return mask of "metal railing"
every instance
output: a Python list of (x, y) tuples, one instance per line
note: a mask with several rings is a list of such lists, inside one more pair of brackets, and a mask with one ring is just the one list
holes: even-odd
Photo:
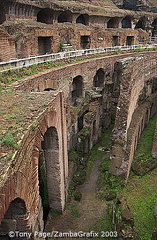
[(150, 40), (152, 42), (156, 41), (157, 43), (157, 37), (151, 37)]
[(67, 59), (72, 58), (74, 58), (82, 56), (86, 56), (95, 54), (104, 53), (116, 52), (140, 49), (150, 49), (156, 47), (157, 47), (157, 44), (151, 44), (147, 45), (142, 45), (120, 46), (108, 47), (104, 47), (93, 49), (75, 50), (66, 52), (62, 52), (50, 54), (43, 55), (30, 57), (28, 58), (11, 60), (7, 62), (0, 62), (0, 72), (4, 72), (9, 70), (20, 69), (20, 68), (32, 66), (32, 65), (42, 63), (54, 61)]

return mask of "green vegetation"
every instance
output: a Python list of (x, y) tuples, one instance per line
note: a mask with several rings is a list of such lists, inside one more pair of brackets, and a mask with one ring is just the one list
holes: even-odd
[[(83, 61), (87, 59), (97, 58), (102, 57), (108, 55), (121, 54), (126, 53), (126, 50), (125, 52), (117, 50), (118, 51), (107, 53), (100, 53), (92, 55), (70, 59), (62, 60), (53, 62), (53, 61), (44, 63), (36, 64), (31, 65), (33, 66), (26, 67), (19, 69), (13, 70), (9, 70), (6, 72), (0, 73), (0, 90), (4, 89), (6, 86), (18, 80), (20, 80), (32, 75), (38, 74), (39, 72), (43, 72), (49, 69), (51, 69), (64, 66), (64, 65), (69, 64), (78, 63)], [(148, 49), (142, 49), (139, 47), (134, 50), (134, 52), (153, 51), (157, 51), (157, 47), (153, 47)], [(63, 47), (64, 43), (60, 43), (60, 47), (64, 48)], [(133, 50), (128, 50), (127, 52), (133, 52)]]
[(14, 139), (13, 134), (12, 132), (8, 132), (4, 138), (2, 138), (2, 140), (0, 142), (1, 144), (8, 147), (12, 147), (16, 149), (17, 149), (18, 145), (16, 144), (16, 140)]
[[(134, 168), (140, 166), (138, 170), (136, 169), (138, 175), (142, 175), (147, 174), (144, 176), (138, 176), (132, 175), (130, 178), (126, 187), (122, 192), (123, 196), (127, 199), (127, 202), (130, 208), (134, 218), (134, 222), (135, 226), (139, 232), (140, 240), (147, 240), (151, 238), (152, 231), (156, 229), (156, 221), (154, 217), (154, 211), (156, 199), (156, 192), (157, 178), (156, 180), (157, 169), (156, 169), (148, 174), (145, 173), (150, 171), (152, 166), (155, 168), (157, 165), (153, 165), (157, 162), (157, 160), (151, 157), (151, 153), (153, 141), (154, 132), (156, 124), (157, 117), (153, 117), (155, 118), (151, 119), (147, 126), (143, 132), (140, 140), (137, 147), (137, 150), (134, 157), (133, 168), (135, 173)], [(142, 172), (142, 174), (138, 174)]]
[(151, 238), (152, 231), (153, 232), (156, 228), (156, 221), (154, 217), (154, 211), (156, 199), (156, 188), (157, 182), (156, 178), (157, 170), (155, 170), (155, 172), (149, 175), (143, 176), (144, 177), (132, 176), (130, 179), (125, 189), (123, 189), (122, 195), (126, 198), (128, 206), (130, 208), (134, 218), (134, 224), (138, 231), (139, 235), (139, 240), (147, 240)]
[(8, 114), (10, 115), (6, 115), (5, 118), (6, 120), (15, 119), (16, 117), (16, 115), (12, 114)]
[(156, 159), (153, 158), (151, 154), (153, 142), (153, 140), (156, 124), (157, 117), (155, 117), (149, 121), (149, 123), (145, 129), (142, 134), (139, 142), (137, 146), (137, 149), (135, 153), (133, 162), (132, 167), (134, 173), (138, 175), (144, 175), (148, 172), (156, 167), (157, 167), (157, 163)]
[(70, 208), (69, 206), (71, 215), (73, 218), (78, 218), (79, 216), (78, 210), (76, 204), (75, 205), (74, 203), (70, 204)]
[[(103, 129), (101, 137), (98, 142), (91, 150), (88, 157), (87, 162), (87, 173), (89, 173), (91, 172), (96, 161), (101, 159), (104, 158), (105, 152), (109, 150), (111, 145), (111, 137), (113, 126), (111, 126), (107, 129)], [(105, 158), (103, 162), (103, 165), (106, 165), (107, 170), (108, 168), (108, 158)], [(103, 150), (100, 150), (101, 149)]]

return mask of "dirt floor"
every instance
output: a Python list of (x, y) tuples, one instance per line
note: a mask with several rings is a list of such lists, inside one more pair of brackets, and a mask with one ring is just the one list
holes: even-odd
[[(62, 232), (80, 232), (78, 231), (87, 232), (94, 231), (96, 225), (97, 225), (99, 217), (105, 217), (106, 211), (106, 205), (105, 201), (100, 200), (96, 195), (97, 191), (97, 185), (96, 183), (98, 178), (100, 165), (101, 165), (101, 161), (97, 161), (93, 168), (92, 172), (90, 174), (87, 178), (86, 182), (81, 186), (77, 189), (81, 192), (82, 196), (81, 201), (77, 201), (71, 200), (62, 216), (52, 216), (50, 213), (49, 215), (47, 223), (45, 230), (47, 232), (57, 231)], [(86, 238), (87, 237), (83, 237), (80, 239), (91, 239), (90, 237)], [(76, 239), (74, 238), (65, 238), (68, 239)], [(62, 239), (60, 238), (53, 238), (56, 239)]]

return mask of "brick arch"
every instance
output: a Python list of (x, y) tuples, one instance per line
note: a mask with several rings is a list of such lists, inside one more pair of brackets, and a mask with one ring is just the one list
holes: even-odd
[(118, 28), (119, 26), (119, 20), (120, 22), (119, 18), (115, 17), (111, 18), (110, 18), (107, 23), (107, 28)]
[(59, 14), (58, 19), (58, 23), (71, 22), (72, 22), (72, 15), (71, 11), (63, 11), (63, 12)]
[(77, 75), (79, 76), (74, 77), (72, 82), (72, 86), (70, 87), (72, 87), (71, 91), (70, 95), (71, 93), (71, 101), (72, 105), (77, 105), (77, 99), (81, 97), (83, 97), (83, 77), (81, 75)]
[(6, 211), (0, 226), (0, 235), (7, 236), (9, 231), (28, 231), (30, 230), (28, 224), (27, 217), (28, 219), (28, 214), (25, 202), (23, 199), (19, 198), (15, 198), (15, 199), (11, 201), (7, 210)]
[[(118, 176), (122, 176), (127, 179), (128, 178), (134, 153), (138, 140), (143, 129), (145, 125), (148, 121), (148, 116), (151, 117), (157, 112), (156, 100), (157, 96), (157, 92), (154, 93), (150, 91), (148, 98), (144, 99), (141, 103), (138, 102), (140, 94), (143, 90), (145, 83), (150, 81), (150, 79), (156, 78), (156, 74), (154, 70), (156, 66), (156, 63), (152, 64), (153, 58), (149, 62), (139, 59), (131, 59), (130, 63), (126, 68), (122, 70), (120, 80), (121, 84), (120, 93), (117, 109), (114, 129), (113, 134), (113, 141), (111, 159), (110, 169), (110, 173)], [(156, 86), (153, 87), (156, 89)]]
[(76, 23), (80, 23), (84, 25), (89, 25), (89, 15), (87, 14), (81, 14), (77, 17), (76, 22)]
[(49, 8), (43, 8), (45, 9), (42, 9), (38, 12), (37, 17), (37, 22), (40, 22), (48, 24), (52, 24), (53, 22), (53, 10)]
[(122, 23), (122, 28), (131, 28), (132, 26), (132, 20), (130, 16), (127, 16), (124, 18), (123, 19), (121, 23)]
[(104, 86), (105, 74), (104, 69), (103, 68), (99, 68), (96, 73), (93, 79), (93, 86), (96, 87), (103, 87)]

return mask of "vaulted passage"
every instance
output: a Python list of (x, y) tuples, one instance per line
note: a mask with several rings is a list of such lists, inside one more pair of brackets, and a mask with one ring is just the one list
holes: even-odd
[(125, 17), (122, 21), (122, 28), (131, 28), (131, 21), (130, 17), (126, 16), (128, 17)]
[(47, 8), (40, 10), (37, 15), (37, 22), (47, 23), (48, 24), (52, 24), (53, 18), (53, 10), (48, 8)]
[(105, 75), (103, 69), (100, 68), (97, 72), (95, 76), (94, 77), (93, 86), (96, 87), (103, 87), (104, 85), (104, 79)]
[(83, 80), (82, 76), (78, 76), (74, 78), (72, 84), (71, 98), (72, 102), (73, 105), (77, 105), (77, 101), (76, 103), (77, 98), (78, 98), (82, 97), (83, 89)]
[(89, 16), (86, 14), (81, 14), (81, 16), (80, 14), (76, 20), (76, 23), (80, 23), (84, 25), (88, 25), (89, 21)]
[(55, 127), (49, 127), (44, 135), (44, 140), (42, 143), (42, 151), (39, 157), (39, 185), (40, 195), (42, 199), (43, 210), (44, 214), (43, 219), (46, 220), (50, 209), (54, 209), (60, 212), (61, 210), (61, 172), (59, 160), (59, 142), (58, 135), (57, 131)]
[(107, 23), (107, 28), (118, 28), (119, 26), (119, 22), (118, 18), (111, 18)]
[(65, 11), (61, 13), (58, 17), (58, 23), (71, 22), (72, 22), (72, 13), (69, 11)]
[(17, 198), (12, 201), (11, 201), (8, 209), (5, 214), (0, 226), (0, 238), (1, 240), (2, 236), (6, 236), (6, 239), (8, 239), (7, 236), (9, 231), (29, 231), (29, 229), (27, 223), (27, 212), (25, 203), (22, 199), (18, 198)]

